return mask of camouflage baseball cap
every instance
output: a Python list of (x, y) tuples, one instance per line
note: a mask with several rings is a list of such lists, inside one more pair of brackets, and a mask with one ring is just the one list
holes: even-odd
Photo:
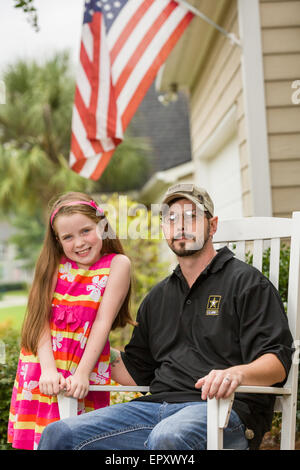
[(173, 200), (179, 198), (185, 198), (190, 200), (196, 204), (201, 210), (209, 212), (212, 217), (214, 214), (214, 205), (209, 195), (205, 189), (197, 186), (191, 183), (179, 183), (170, 187), (165, 194), (163, 199), (162, 204), (169, 204)]

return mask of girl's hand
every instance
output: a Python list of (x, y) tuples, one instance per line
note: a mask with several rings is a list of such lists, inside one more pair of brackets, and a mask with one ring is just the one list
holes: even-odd
[(89, 388), (89, 376), (75, 372), (75, 374), (68, 377), (67, 376), (66, 383), (66, 389), (67, 391), (65, 395), (68, 396), (73, 396), (73, 397), (78, 399), (82, 399), (88, 394)]
[(61, 391), (65, 391), (67, 386), (67, 384), (66, 380), (62, 374), (60, 373), (59, 372), (60, 378), (59, 384), (60, 390)]
[(61, 373), (58, 373), (58, 371), (53, 369), (54, 370), (48, 370), (44, 372), (42, 371), (39, 382), (39, 388), (41, 393), (49, 396), (56, 395), (63, 389), (66, 387), (66, 382), (64, 378)]

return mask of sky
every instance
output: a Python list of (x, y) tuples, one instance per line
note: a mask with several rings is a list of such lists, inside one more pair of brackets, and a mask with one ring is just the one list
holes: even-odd
[(34, 59), (42, 61), (52, 56), (54, 52), (66, 49), (70, 50), (72, 62), (76, 65), (78, 61), (84, 0), (35, 0), (34, 3), (37, 9), (40, 31), (37, 33), (27, 20), (27, 15), (21, 10), (13, 7), (14, 3), (13, 0), (0, 0), (0, 79), (1, 74), (8, 64), (14, 63), (17, 59)]

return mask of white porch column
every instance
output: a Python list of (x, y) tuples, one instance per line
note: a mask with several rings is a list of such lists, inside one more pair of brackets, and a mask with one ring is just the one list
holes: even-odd
[(264, 81), (263, 57), (262, 52), (259, 0), (238, 0), (238, 9), (240, 36), (242, 45), (242, 62), (243, 90), (245, 114), (248, 149), (249, 153), (250, 186), (251, 190), (253, 205), (253, 216), (272, 216), (272, 205), (268, 142)]

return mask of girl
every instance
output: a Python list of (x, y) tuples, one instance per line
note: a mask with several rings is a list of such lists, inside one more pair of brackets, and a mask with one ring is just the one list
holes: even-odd
[(130, 261), (124, 254), (121, 244), (109, 225), (102, 209), (86, 195), (81, 193), (68, 193), (54, 203), (40, 256), (37, 262), (34, 279), (29, 296), (27, 310), (21, 333), (21, 350), (12, 397), (8, 429), (8, 440), (15, 448), (26, 449), (36, 449), (44, 426), (59, 419), (57, 395), (61, 390), (66, 390), (66, 394), (79, 399), (78, 414), (109, 405), (109, 392), (88, 392), (89, 384), (110, 384), (109, 354), (110, 350), (108, 339), (110, 330), (119, 326), (124, 327), (127, 323), (134, 324), (128, 309), (130, 290)]

